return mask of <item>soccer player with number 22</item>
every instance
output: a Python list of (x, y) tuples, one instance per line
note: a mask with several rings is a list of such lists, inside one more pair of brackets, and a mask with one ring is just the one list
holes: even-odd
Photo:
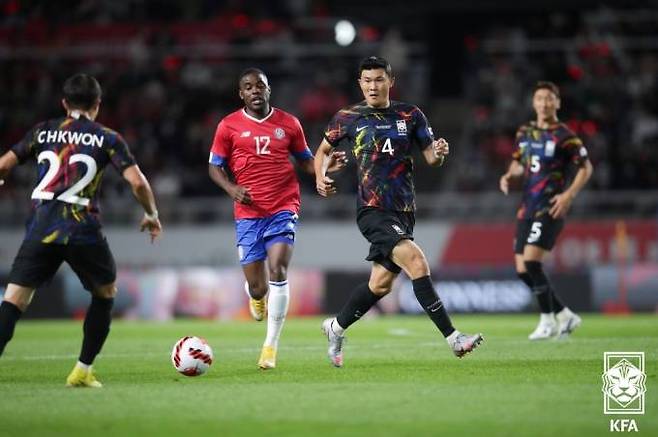
[(116, 264), (107, 242), (101, 231), (98, 195), (105, 167), (111, 164), (131, 186), (133, 194), (145, 211), (140, 225), (142, 231), (148, 230), (152, 242), (162, 231), (152, 190), (121, 135), (94, 121), (100, 109), (102, 89), (95, 78), (85, 74), (76, 74), (64, 82), (62, 104), (66, 112), (66, 116), (39, 123), (26, 134), (24, 138), (0, 158), (0, 180), (7, 176), (13, 167), (33, 160), (37, 161), (38, 182), (32, 193), (32, 213), (28, 221), (25, 237), (12, 266), (8, 284), (0, 310), (0, 356), (13, 335), (16, 323), (29, 304), (36, 289), (51, 280), (63, 261), (68, 263), (92, 297), (83, 325), (83, 342), (78, 362), (65, 382), (70, 387), (103, 387), (92, 371), (92, 364), (108, 336), (111, 322), (111, 311), (116, 293)]

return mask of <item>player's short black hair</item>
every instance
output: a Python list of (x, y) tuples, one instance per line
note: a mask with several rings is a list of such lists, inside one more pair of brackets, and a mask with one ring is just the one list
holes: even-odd
[(559, 99), (560, 97), (560, 92), (558, 87), (555, 83), (548, 81), (538, 81), (535, 85), (533, 91), (533, 96), (536, 91), (537, 91), (541, 89), (546, 89), (550, 91)]
[(80, 73), (70, 77), (64, 82), (63, 89), (63, 94), (64, 98), (70, 107), (85, 110), (92, 109), (102, 96), (102, 90), (100, 84), (93, 76)]
[(358, 72), (358, 77), (360, 80), (363, 70), (384, 69), (386, 74), (391, 78), (393, 77), (392, 69), (390, 63), (385, 59), (381, 57), (375, 56), (370, 56), (360, 61)]
[(238, 82), (242, 82), (240, 81), (246, 76), (251, 74), (262, 75), (267, 78), (267, 75), (261, 69), (253, 67), (251, 67), (243, 70), (240, 74)]

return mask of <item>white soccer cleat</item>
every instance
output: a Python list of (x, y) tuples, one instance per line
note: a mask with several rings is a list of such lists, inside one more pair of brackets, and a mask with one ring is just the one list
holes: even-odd
[(461, 358), (467, 354), (471, 352), (481, 344), (484, 339), (483, 338), (482, 334), (468, 335), (469, 334), (458, 333), (454, 339), (448, 340), (448, 343), (454, 354), (459, 358)]
[(556, 313), (556, 318), (558, 326), (558, 334), (559, 338), (565, 338), (569, 336), (572, 332), (582, 324), (582, 319), (576, 314), (571, 311), (567, 308), (565, 308), (557, 314)]
[(321, 329), (328, 339), (328, 357), (333, 366), (338, 367), (343, 367), (343, 353), (342, 349), (345, 336), (340, 336), (335, 334), (331, 326), (334, 318), (328, 318), (323, 321)]
[(533, 332), (528, 336), (529, 340), (535, 341), (536, 340), (544, 340), (549, 339), (555, 337), (558, 333), (558, 324), (553, 320), (551, 321), (541, 320)]
[(244, 289), (249, 299), (249, 310), (252, 317), (257, 321), (261, 321), (265, 318), (266, 312), (267, 302), (265, 297), (259, 300), (254, 298), (250, 296), (248, 282), (245, 281), (244, 285)]

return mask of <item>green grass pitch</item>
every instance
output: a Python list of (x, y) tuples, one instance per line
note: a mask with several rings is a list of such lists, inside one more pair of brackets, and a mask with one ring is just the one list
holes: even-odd
[[(0, 363), (0, 436), (206, 435), (359, 436), (438, 436), (467, 435), (580, 436), (609, 435), (609, 416), (604, 416), (601, 377), (604, 351), (644, 351), (646, 355), (646, 413), (642, 416), (617, 416), (634, 418), (642, 435), (658, 435), (658, 317), (654, 315), (611, 317), (584, 314), (584, 324), (569, 340), (532, 343), (526, 339), (538, 319), (535, 315), (455, 315), (452, 320), (464, 332), (482, 331), (486, 340), (476, 352), (461, 360), (453, 357), (445, 342), (426, 317), (387, 316), (362, 320), (349, 330), (344, 369), (333, 369), (326, 358), (326, 341), (319, 329), (321, 318), (287, 320), (280, 346), (277, 369), (263, 373), (256, 365), (266, 324), (246, 321), (234, 322), (184, 321), (157, 323), (116, 321), (103, 351), (95, 366), (104, 389), (66, 389), (63, 383), (76, 358), (81, 338), (81, 322), (21, 322)], [(208, 374), (191, 379), (177, 374), (168, 359), (175, 340), (184, 335), (204, 336), (214, 349), (215, 361)]]

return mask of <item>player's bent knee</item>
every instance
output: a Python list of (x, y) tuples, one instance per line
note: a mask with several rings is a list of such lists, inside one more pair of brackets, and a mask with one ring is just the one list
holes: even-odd
[(117, 293), (117, 288), (115, 283), (104, 285), (94, 290), (93, 295), (100, 298), (107, 299), (111, 299), (115, 297)]
[(384, 283), (377, 283), (369, 282), (368, 285), (369, 288), (372, 293), (378, 296), (384, 296), (391, 292), (392, 288), (392, 283), (388, 284)]
[(277, 266), (271, 266), (269, 272), (269, 276), (270, 280), (279, 282), (282, 281), (286, 280), (287, 274), (287, 267), (285, 266), (279, 265)]
[(23, 312), (26, 310), (30, 303), (34, 294), (35, 289), (28, 287), (22, 286), (15, 284), (9, 283), (3, 297), (3, 300), (11, 303)]
[(412, 279), (416, 279), (430, 274), (429, 266), (425, 258), (422, 254), (415, 254), (408, 260), (407, 267), (409, 275)]
[(394, 280), (397, 275), (393, 274), (381, 276), (377, 276), (371, 277), (368, 283), (368, 286), (372, 293), (378, 296), (384, 296), (391, 291)]

